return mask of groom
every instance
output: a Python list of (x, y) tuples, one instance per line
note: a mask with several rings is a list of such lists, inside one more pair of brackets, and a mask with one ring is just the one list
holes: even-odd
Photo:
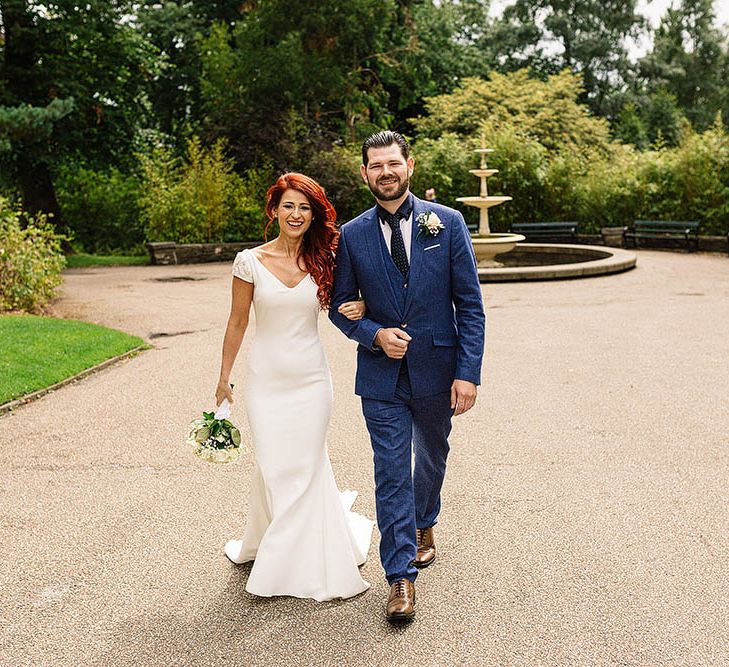
[[(445, 472), (452, 416), (464, 413), (475, 404), (483, 354), (485, 319), (473, 248), (462, 215), (451, 208), (417, 199), (408, 189), (414, 166), (407, 141), (397, 132), (385, 131), (370, 135), (363, 143), (361, 174), (376, 199), (376, 205), (341, 228), (329, 317), (335, 325), (359, 344), (355, 392), (359, 395), (374, 454), (377, 520), (381, 535), (380, 556), (390, 588), (386, 616), (391, 623), (413, 619), (417, 570), (433, 563), (436, 553), (433, 531), (440, 509), (440, 494)], [(351, 321), (337, 310), (345, 302), (357, 299), (361, 293), (368, 311), (363, 319)], [(415, 456), (414, 472), (410, 467), (413, 449)]]

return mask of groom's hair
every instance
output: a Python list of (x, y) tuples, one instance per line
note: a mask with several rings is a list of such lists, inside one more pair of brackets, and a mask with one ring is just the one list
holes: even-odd
[(394, 144), (398, 145), (405, 160), (409, 158), (410, 152), (410, 148), (407, 141), (400, 133), (389, 130), (384, 130), (371, 135), (362, 143), (362, 160), (365, 167), (369, 164), (368, 152), (370, 148), (386, 148)]

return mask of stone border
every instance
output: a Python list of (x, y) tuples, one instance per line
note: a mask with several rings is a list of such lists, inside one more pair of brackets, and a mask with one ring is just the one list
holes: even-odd
[(145, 350), (150, 349), (150, 345), (140, 345), (130, 350), (84, 370), (74, 375), (48, 387), (36, 391), (0, 405), (0, 416), (12, 411), (21, 406), (39, 399), (47, 394), (63, 387), (81, 380), (106, 368), (124, 360), (135, 356)]
[(202, 243), (196, 244), (179, 244), (172, 242), (151, 242), (146, 244), (153, 265), (172, 265), (228, 261), (232, 261), (238, 253), (244, 249), (258, 246), (261, 242)]
[(519, 243), (516, 247), (531, 250), (540, 250), (546, 253), (553, 252), (583, 254), (587, 251), (598, 255), (597, 259), (569, 264), (559, 264), (536, 266), (489, 268), (478, 268), (479, 282), (494, 282), (540, 280), (570, 279), (612, 274), (621, 272), (634, 268), (637, 260), (636, 252), (605, 246), (594, 246), (565, 244)]

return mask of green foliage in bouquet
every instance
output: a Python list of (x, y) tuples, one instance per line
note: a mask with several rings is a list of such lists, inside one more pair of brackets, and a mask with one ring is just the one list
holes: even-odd
[(61, 249), (62, 236), (57, 234), (44, 215), (29, 219), (26, 226), (21, 225), (21, 213), (10, 206), (6, 199), (0, 198), (0, 311), (16, 311), (39, 312), (53, 297), (62, 280), (61, 275), (65, 262)]
[(213, 463), (226, 463), (237, 459), (240, 454), (241, 438), (240, 431), (227, 419), (215, 419), (215, 412), (203, 412), (202, 418), (195, 419), (191, 424), (187, 440), (188, 445), (192, 446), (194, 454), (203, 460)]

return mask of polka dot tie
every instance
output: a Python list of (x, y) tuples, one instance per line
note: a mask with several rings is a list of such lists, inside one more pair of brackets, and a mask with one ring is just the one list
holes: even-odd
[(409, 264), (406, 252), (400, 224), (401, 220), (399, 214), (390, 214), (386, 220), (392, 229), (391, 246), (391, 256), (396, 266), (406, 279), (409, 272)]

